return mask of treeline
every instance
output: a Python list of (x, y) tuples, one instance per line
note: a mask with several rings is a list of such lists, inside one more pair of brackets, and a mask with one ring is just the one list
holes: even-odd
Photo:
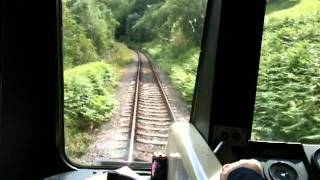
[(121, 63), (129, 61), (131, 58), (128, 54), (128, 49), (122, 44), (115, 41), (115, 30), (119, 24), (109, 6), (109, 0), (63, 0), (63, 23), (64, 69), (67, 69), (82, 64), (95, 61), (101, 61)]
[[(131, 42), (145, 42), (155, 40), (161, 40), (171, 42), (176, 41), (177, 36), (183, 36), (184, 40), (188, 41), (188, 45), (199, 45), (201, 41), (202, 33), (207, 1), (205, 0), (131, 0), (131, 4), (125, 11), (125, 12), (118, 16), (120, 24), (119, 28), (117, 30), (117, 37), (121, 40), (125, 40)], [(119, 2), (125, 1), (123, 0)]]

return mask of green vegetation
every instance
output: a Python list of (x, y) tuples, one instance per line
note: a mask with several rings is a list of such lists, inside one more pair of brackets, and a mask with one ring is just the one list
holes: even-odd
[(144, 48), (150, 53), (160, 67), (165, 70), (168, 74), (173, 84), (180, 93), (182, 99), (186, 102), (189, 109), (191, 109), (191, 107), (193, 96), (196, 76), (199, 56), (200, 47), (192, 47), (185, 49), (181, 49), (173, 44), (161, 45), (158, 43), (152, 42), (144, 44)]
[(92, 127), (98, 125), (107, 120), (111, 115), (111, 111), (114, 104), (112, 100), (112, 96), (111, 96), (114, 86), (115, 86), (114, 71), (111, 66), (102, 62), (95, 62), (79, 66), (65, 71), (64, 76), (64, 82), (65, 96), (64, 100), (65, 104), (65, 122), (66, 126), (72, 126), (80, 129), (84, 129), (88, 127)]
[[(89, 133), (88, 131), (92, 130), (110, 119), (115, 103), (113, 96), (115, 85), (115, 73), (111, 66), (102, 62), (95, 62), (75, 67), (65, 71), (64, 74), (64, 115), (67, 143), (74, 147), (67, 147), (68, 154), (75, 155), (81, 155), (84, 151), (86, 143), (81, 143), (82, 139), (76, 136), (82, 137)], [(88, 136), (84, 141), (89, 141)]]
[(144, 50), (151, 54), (154, 60), (165, 72), (167, 72), (173, 83), (184, 101), (187, 102), (188, 107), (191, 108), (198, 62), (203, 27), (207, 0), (167, 0), (167, 1), (156, 4), (150, 7), (145, 13), (146, 15), (139, 19), (134, 27), (133, 25), (134, 30), (144, 27), (150, 31), (149, 33), (154, 37), (151, 41), (143, 43), (141, 46)]
[(266, 9), (266, 13), (264, 14), (268, 15), (268, 14), (282, 10), (284, 10), (290, 8), (294, 6), (300, 2), (300, 0), (267, 0), (268, 4)]
[(131, 52), (124, 44), (117, 42), (114, 38), (115, 29), (119, 24), (108, 7), (108, 1), (100, 0), (64, 0), (63, 3), (63, 51), (64, 59), (63, 63), (64, 69), (64, 115), (66, 151), (70, 158), (75, 160), (86, 152), (89, 145), (93, 139), (94, 130), (104, 123), (109, 121), (113, 113), (113, 109), (117, 103), (114, 98), (115, 90), (118, 83), (119, 75), (117, 70), (132, 61), (132, 57)]
[(266, 21), (263, 39), (257, 94), (254, 120), (253, 135), (253, 139), (268, 140), (298, 141), (306, 143), (320, 143), (320, 136), (319, 132), (320, 126), (320, 12), (318, 12), (320, 5), (320, 1), (314, 0), (302, 0), (300, 3), (291, 8), (272, 13), (266, 17)]
[(78, 65), (90, 62), (97, 61), (98, 57), (95, 51), (95, 48), (91, 40), (86, 37), (84, 28), (82, 26), (78, 25), (74, 18), (75, 15), (71, 13), (69, 9), (65, 6), (63, 6), (63, 18), (64, 16), (63, 27), (64, 39), (63, 48), (64, 62), (63, 60), (64, 69), (67, 69), (72, 67)]
[[(278, 11), (275, 11), (269, 14), (265, 17), (267, 21), (271, 18), (296, 18), (301, 16), (302, 15), (309, 15), (320, 10), (320, 1), (318, 0), (292, 0), (293, 3), (295, 3), (294, 6), (292, 6), (289, 8), (278, 9)], [(273, 0), (274, 2), (272, 6), (282, 6), (278, 4), (284, 3), (282, 2), (286, 0)], [(265, 11), (269, 12), (272, 7), (267, 4), (267, 10)], [(291, 0), (287, 0), (285, 1), (289, 1)]]

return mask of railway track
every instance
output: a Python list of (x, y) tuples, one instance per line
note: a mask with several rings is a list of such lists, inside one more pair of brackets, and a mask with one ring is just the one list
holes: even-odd
[(117, 144), (112, 153), (111, 160), (118, 160), (131, 162), (136, 161), (151, 162), (154, 152), (158, 152), (165, 153), (169, 130), (170, 125), (175, 121), (175, 116), (172, 110), (165, 92), (153, 65), (147, 56), (137, 51), (136, 52), (138, 60), (137, 65), (137, 71), (135, 81), (130, 84), (128, 91), (125, 104), (121, 112), (118, 132), (120, 132), (122, 136), (117, 137)]

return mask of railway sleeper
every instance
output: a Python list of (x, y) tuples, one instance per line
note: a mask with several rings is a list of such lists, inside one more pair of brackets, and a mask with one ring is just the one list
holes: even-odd
[(157, 107), (147, 105), (143, 104), (140, 104), (138, 105), (144, 109), (160, 110), (166, 110), (166, 107), (165, 106)]
[(153, 152), (157, 151), (157, 149), (150, 149), (142, 147), (136, 146), (136, 150), (139, 151), (150, 153), (154, 153)]
[(161, 94), (157, 95), (153, 95), (143, 94), (139, 94), (142, 96), (139, 96), (143, 99), (150, 99), (157, 98), (162, 99), (162, 95)]
[(154, 125), (167, 126), (171, 125), (172, 122), (170, 121), (159, 121), (161, 122), (157, 121), (152, 121), (144, 120), (140, 120), (138, 121), (144, 124)]
[(161, 147), (157, 146), (146, 147), (145, 144), (139, 144), (138, 146), (138, 142), (135, 147), (136, 150), (138, 151), (142, 151), (146, 152), (151, 153), (162, 151), (163, 151), (167, 150), (164, 148), (166, 147), (161, 145)]
[(156, 108), (163, 107), (165, 108), (165, 103), (164, 102), (158, 103), (150, 103), (142, 101), (139, 101), (139, 105), (143, 105), (147, 107), (152, 107)]
[(152, 117), (144, 116), (140, 115), (142, 116), (138, 116), (138, 119), (146, 120), (155, 121), (170, 121), (172, 120), (168, 117), (164, 118)]
[(166, 113), (169, 111), (165, 110), (153, 109), (148, 109), (142, 108), (138, 110), (140, 111), (138, 112), (145, 113)]
[(166, 113), (156, 113), (156, 112), (152, 114), (153, 113), (140, 113), (139, 111), (138, 116), (141, 116), (153, 118), (163, 118), (168, 117), (168, 114)]
[(138, 138), (136, 138), (136, 141), (140, 143), (148, 144), (163, 145), (167, 145), (167, 141), (161, 141), (149, 140)]
[[(167, 142), (168, 140), (168, 138), (166, 137), (153, 136), (143, 135), (137, 134), (136, 137), (136, 139), (142, 139), (152, 141)], [(156, 134), (155, 132), (154, 134)], [(164, 135), (163, 133), (162, 135)]]
[(169, 131), (169, 127), (156, 127), (144, 126), (138, 123), (137, 127), (141, 129), (143, 129), (153, 131), (165, 132)]
[(159, 90), (156, 91), (158, 92), (147, 90), (145, 90), (142, 88), (139, 94), (139, 95), (144, 96), (161, 96), (161, 94)]
[(146, 103), (159, 104), (164, 104), (164, 101), (162, 99), (156, 100), (149, 100), (139, 99), (139, 103)]
[(140, 135), (154, 137), (164, 138), (168, 138), (168, 134), (164, 134), (150, 133), (141, 131), (137, 131), (137, 134)]

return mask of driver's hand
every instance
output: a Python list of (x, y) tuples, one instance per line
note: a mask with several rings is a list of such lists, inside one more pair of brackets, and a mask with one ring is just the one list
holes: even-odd
[(243, 159), (230, 164), (225, 164), (222, 168), (222, 170), (220, 176), (220, 180), (227, 180), (230, 173), (234, 170), (238, 168), (243, 167), (251, 169), (255, 171), (259, 174), (262, 174), (262, 167), (260, 163), (257, 160), (253, 159)]

